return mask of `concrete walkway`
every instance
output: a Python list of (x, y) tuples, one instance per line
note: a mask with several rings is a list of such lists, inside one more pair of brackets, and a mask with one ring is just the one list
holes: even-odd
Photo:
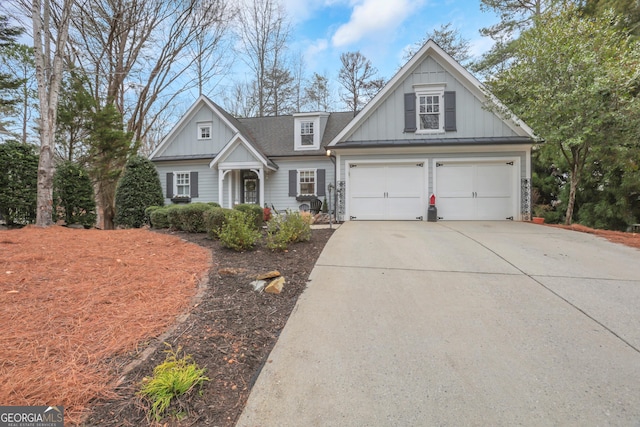
[(347, 222), (334, 233), (311, 274), (311, 281), (283, 331), (250, 396), (237, 426), (514, 426), (589, 426), (593, 425), (640, 426), (640, 252), (590, 235), (526, 223), (498, 222)]

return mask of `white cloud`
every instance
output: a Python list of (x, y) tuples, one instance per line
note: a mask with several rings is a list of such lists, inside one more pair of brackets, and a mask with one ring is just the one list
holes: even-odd
[(355, 4), (349, 21), (338, 28), (333, 37), (332, 42), (334, 46), (339, 47), (351, 44), (359, 41), (364, 37), (382, 32), (387, 33), (401, 25), (406, 18), (414, 13), (422, 1), (398, 0), (393, 1), (385, 0), (358, 0), (353, 3)]
[(489, 51), (493, 46), (494, 42), (491, 38), (487, 37), (481, 37), (470, 40), (470, 54), (475, 58), (479, 58), (485, 53)]

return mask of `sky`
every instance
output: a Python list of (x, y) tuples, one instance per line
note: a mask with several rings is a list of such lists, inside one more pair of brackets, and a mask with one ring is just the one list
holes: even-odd
[(379, 70), (379, 76), (389, 80), (403, 63), (404, 49), (425, 37), (428, 32), (449, 22), (470, 42), (472, 56), (478, 57), (492, 46), (491, 39), (480, 36), (479, 29), (499, 22), (495, 14), (480, 11), (480, 0), (313, 0), (309, 1), (293, 0), (281, 0), (292, 23), (291, 49), (302, 53), (309, 73), (315, 72), (335, 77), (340, 67), (340, 53), (359, 51)]

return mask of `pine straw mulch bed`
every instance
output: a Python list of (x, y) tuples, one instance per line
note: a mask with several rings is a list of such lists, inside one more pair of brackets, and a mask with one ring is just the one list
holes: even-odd
[(0, 338), (0, 405), (64, 405), (66, 425), (78, 423), (92, 399), (113, 396), (114, 374), (120, 367), (114, 364), (113, 356), (135, 351), (142, 341), (158, 335), (175, 322), (177, 315), (186, 310), (197, 289), (197, 284), (209, 269), (211, 252), (175, 237), (142, 230), (101, 231), (97, 230), (75, 230), (57, 226), (45, 229), (31, 226), (21, 229), (0, 231), (0, 316), (2, 327)]
[(612, 242), (621, 244), (635, 248), (640, 249), (640, 233), (633, 233), (617, 231), (594, 229), (578, 224), (567, 225), (549, 224), (549, 226), (571, 230), (586, 233), (593, 234), (597, 236), (602, 237)]
[[(109, 231), (27, 227), (19, 230), (0, 230), (0, 318), (4, 327), (0, 342), (0, 405), (64, 405), (66, 425), (109, 426), (177, 425), (233, 426), (247, 399), (250, 389), (307, 282), (309, 274), (332, 232), (327, 229), (313, 230), (311, 242), (291, 245), (287, 252), (272, 252), (261, 246), (252, 251), (237, 253), (221, 247), (220, 242), (207, 239), (205, 235), (137, 230)], [(210, 379), (199, 393), (186, 394), (172, 409), (188, 415), (183, 419), (167, 418), (158, 423), (147, 420), (146, 404), (135, 394), (143, 377), (151, 375), (154, 367), (166, 358), (164, 342), (191, 355)], [(286, 284), (280, 296), (255, 292), (247, 285), (257, 274), (277, 269), (285, 276)]]

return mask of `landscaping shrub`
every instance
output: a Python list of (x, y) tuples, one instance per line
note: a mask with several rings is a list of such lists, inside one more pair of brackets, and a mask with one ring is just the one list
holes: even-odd
[(116, 214), (114, 218), (114, 224), (121, 226), (138, 228), (145, 224), (146, 220), (145, 215), (145, 209), (150, 206), (160, 206), (164, 205), (164, 198), (159, 177), (154, 164), (149, 160), (143, 157), (135, 155), (131, 157), (127, 162), (122, 176), (118, 183), (115, 196)]
[(150, 219), (152, 227), (158, 229), (171, 227), (171, 224), (169, 216), (170, 212), (178, 208), (178, 205), (170, 205), (168, 206), (159, 208), (151, 211), (150, 215)]
[(67, 225), (72, 224), (80, 224), (86, 227), (94, 226), (96, 221), (96, 204), (92, 182), (86, 169), (75, 163), (70, 161), (65, 161), (56, 166), (53, 184), (54, 220), (60, 219), (64, 219)]
[(220, 208), (221, 207), (219, 203), (215, 202), (207, 202), (208, 205), (212, 205), (211, 206)]
[(158, 421), (162, 418), (171, 404), (172, 400), (186, 393), (196, 386), (200, 386), (209, 379), (204, 374), (207, 368), (199, 368), (190, 355), (186, 355), (179, 357), (180, 348), (175, 352), (170, 349), (164, 362), (154, 368), (152, 377), (145, 377), (142, 382), (139, 394), (145, 398), (151, 403), (150, 414)]
[(311, 230), (310, 223), (298, 212), (287, 212), (287, 215), (280, 215), (276, 216), (268, 223), (267, 228), (266, 246), (270, 249), (275, 250), (286, 250), (290, 243), (309, 241), (311, 237)]
[(192, 204), (178, 205), (174, 205), (176, 208), (169, 210), (169, 218), (170, 226), (178, 230), (193, 233), (206, 232), (207, 230), (204, 214), (206, 212), (217, 208), (206, 203), (190, 203)]
[(8, 225), (33, 223), (36, 218), (37, 179), (38, 157), (35, 147), (29, 144), (24, 144), (14, 141), (8, 141), (0, 145), (0, 216), (6, 220)]
[(208, 237), (212, 239), (218, 239), (223, 226), (226, 222), (230, 214), (235, 211), (229, 209), (217, 207), (205, 212), (204, 217), (205, 226), (207, 231)]
[(164, 208), (161, 206), (150, 206), (145, 209), (145, 222), (150, 225), (152, 225), (151, 218), (151, 214), (157, 210)]
[(262, 208), (258, 205), (254, 204), (239, 204), (233, 207), (235, 209), (249, 215), (252, 219), (255, 229), (259, 230), (262, 226), (264, 221), (264, 212)]
[(242, 251), (252, 248), (258, 242), (261, 237), (261, 232), (255, 229), (255, 218), (243, 212), (235, 210), (231, 212), (226, 219), (226, 221), (219, 233), (219, 238), (223, 246), (227, 247), (236, 251)]

